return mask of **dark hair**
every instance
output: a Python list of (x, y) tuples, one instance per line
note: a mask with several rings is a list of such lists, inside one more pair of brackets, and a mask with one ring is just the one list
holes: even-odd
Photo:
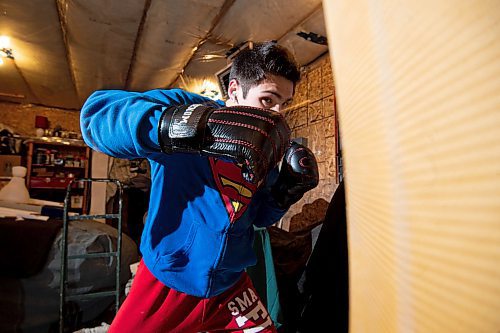
[(283, 77), (289, 80), (295, 85), (300, 78), (300, 73), (298, 65), (289, 51), (285, 48), (279, 45), (274, 41), (259, 43), (254, 43), (252, 48), (245, 49), (236, 56), (233, 61), (230, 72), (229, 80), (236, 79), (242, 87), (243, 96), (245, 98), (250, 88), (260, 83), (266, 79), (266, 75), (270, 74)]

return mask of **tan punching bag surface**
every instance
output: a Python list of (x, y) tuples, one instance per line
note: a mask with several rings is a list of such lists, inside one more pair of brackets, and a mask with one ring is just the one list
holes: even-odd
[(464, 0), (325, 0), (323, 4), (327, 26), (330, 52), (336, 80), (336, 92), (345, 163), (348, 224), (350, 277), (350, 332), (376, 333), (403, 332), (441, 333), (445, 332), (500, 333), (500, 1)]

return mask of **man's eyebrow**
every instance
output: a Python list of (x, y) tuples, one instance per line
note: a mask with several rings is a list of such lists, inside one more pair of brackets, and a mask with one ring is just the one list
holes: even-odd
[[(272, 94), (274, 95), (280, 99), (284, 98), (277, 92), (273, 90), (266, 90), (263, 92)], [(293, 98), (288, 98), (287, 100), (283, 102), (283, 104), (287, 103), (293, 100), (291, 99)]]
[(282, 96), (277, 92), (273, 90), (266, 90), (262, 92), (269, 93), (270, 93), (274, 95), (280, 99), (282, 99)]

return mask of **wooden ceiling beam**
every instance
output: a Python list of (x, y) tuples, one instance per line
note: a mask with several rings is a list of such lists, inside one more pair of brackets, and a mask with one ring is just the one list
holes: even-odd
[(130, 61), (129, 66), (126, 77), (125, 84), (125, 89), (129, 89), (131, 78), (136, 62), (136, 58), (138, 50), (143, 33), (144, 27), (147, 17), (147, 15), (151, 6), (151, 0), (146, 0), (144, 6), (142, 16), (138, 28)]
[(305, 15), (305, 17), (304, 17), (295, 24), (290, 29), (280, 36), (277, 40), (279, 41), (285, 37), (288, 34), (293, 31), (298, 27), (308, 21), (318, 10), (322, 9), (322, 3), (321, 3), (315, 7), (312, 11)]
[(63, 43), (64, 44), (66, 60), (68, 64), (68, 69), (71, 80), (75, 94), (80, 101), (80, 97), (77, 84), (76, 79), (74, 68), (74, 64), (72, 59), (69, 45), (67, 29), (67, 23), (66, 19), (65, 10), (63, 7), (63, 1), (59, 0), (54, 0), (55, 2), (58, 16), (59, 24), (61, 31)]

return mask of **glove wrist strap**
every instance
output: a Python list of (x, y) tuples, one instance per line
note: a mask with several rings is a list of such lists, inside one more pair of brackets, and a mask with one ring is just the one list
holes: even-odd
[(204, 141), (205, 131), (208, 117), (213, 108), (208, 106), (197, 104), (191, 105), (183, 105), (168, 107), (161, 115), (158, 128), (158, 134), (161, 151), (169, 154), (175, 152), (200, 152)]

